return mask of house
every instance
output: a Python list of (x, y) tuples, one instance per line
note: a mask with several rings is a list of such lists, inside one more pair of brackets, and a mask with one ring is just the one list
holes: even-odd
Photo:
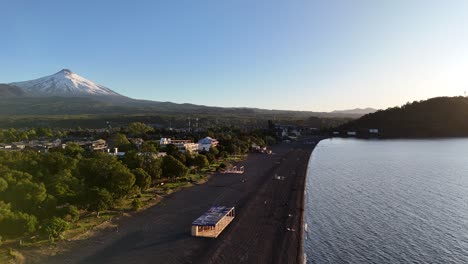
[(93, 141), (87, 144), (90, 150), (95, 151), (101, 151), (105, 152), (108, 147), (107, 142), (105, 140), (101, 139)]
[(193, 153), (197, 152), (199, 148), (199, 144), (195, 143), (194, 143), (190, 140), (173, 140), (170, 138), (161, 138), (160, 140), (160, 144), (161, 146), (165, 146), (169, 144), (171, 144), (175, 145), (178, 149), (180, 151), (183, 153)]
[(199, 140), (198, 143), (199, 147), (199, 151), (209, 151), (210, 148), (215, 147), (220, 143), (217, 140), (210, 137), (206, 137), (204, 138)]
[(9, 150), (10, 150), (14, 147), (10, 144), (0, 144), (0, 149)]

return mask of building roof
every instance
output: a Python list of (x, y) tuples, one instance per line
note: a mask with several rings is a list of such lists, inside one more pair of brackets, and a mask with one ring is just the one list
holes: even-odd
[(217, 141), (217, 140), (210, 137), (206, 137), (204, 138), (199, 140), (198, 143), (201, 144), (212, 144), (212, 143)]
[(192, 225), (197, 226), (214, 226), (225, 216), (232, 210), (234, 209), (234, 207), (220, 206), (213, 206), (206, 212), (192, 223)]

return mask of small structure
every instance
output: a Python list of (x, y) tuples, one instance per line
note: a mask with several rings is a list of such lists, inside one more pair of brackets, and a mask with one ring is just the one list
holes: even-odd
[(349, 136), (356, 136), (357, 134), (357, 132), (353, 131), (348, 131), (347, 134)]
[(108, 147), (106, 140), (100, 139), (97, 140), (89, 142), (86, 142), (86, 144), (90, 150), (94, 151), (98, 151), (105, 152)]
[(369, 129), (369, 133), (372, 134), (379, 134), (379, 129)]
[(218, 145), (219, 141), (210, 137), (206, 137), (204, 138), (199, 140), (198, 143), (199, 147), (199, 151), (208, 151), (211, 149), (209, 148), (215, 147)]
[(193, 153), (197, 152), (199, 148), (199, 144), (195, 143), (194, 143), (190, 140), (177, 140), (169, 138), (161, 138), (160, 141), (160, 145), (163, 146), (167, 146), (168, 144), (172, 144), (176, 146), (180, 152), (181, 151), (183, 153)]
[(228, 173), (243, 174), (244, 172), (244, 166), (241, 166), (238, 170), (237, 166), (233, 166), (233, 167), (226, 169), (220, 172), (223, 173)]
[(235, 207), (219, 206), (212, 207), (206, 212), (192, 223), (191, 232), (191, 236), (203, 237), (207, 237), (214, 238), (218, 237), (225, 228), (232, 222), (235, 217)]

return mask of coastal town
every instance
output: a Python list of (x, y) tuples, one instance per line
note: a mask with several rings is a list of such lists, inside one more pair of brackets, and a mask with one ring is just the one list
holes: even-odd
[[(278, 166), (287, 156), (291, 147), (302, 153), (299, 141), (306, 135), (311, 136), (313, 129), (279, 125), (259, 130), (244, 132), (231, 128), (223, 128), (216, 131), (201, 131), (193, 132), (187, 129), (160, 129), (141, 123), (131, 123), (119, 129), (54, 130), (50, 129), (0, 130), (5, 136), (0, 146), (0, 158), (5, 161), (7, 173), (15, 173), (19, 170), (37, 177), (47, 174), (58, 178), (52, 182), (41, 182), (33, 186), (39, 191), (42, 185), (51, 190), (46, 197), (37, 198), (36, 206), (45, 206), (49, 199), (54, 199), (57, 209), (51, 208), (48, 218), (56, 222), (40, 220), (43, 216), (37, 213), (34, 206), (24, 211), (30, 212), (31, 221), (24, 228), (8, 231), (2, 242), (3, 246), (14, 247), (16, 253), (25, 256), (32, 254), (39, 260), (60, 263), (71, 256), (63, 252), (63, 248), (74, 248), (74, 244), (70, 241), (90, 230), (81, 228), (86, 223), (93, 222), (92, 228), (96, 230), (86, 243), (108, 236), (116, 238), (141, 224), (127, 224), (129, 215), (135, 215), (135, 221), (144, 221), (139, 215), (174, 217), (172, 221), (179, 231), (195, 237), (218, 237), (231, 229), (238, 230), (236, 236), (245, 233), (237, 225), (250, 219), (246, 210), (259, 196), (250, 192), (265, 185), (265, 177), (271, 178), (273, 184), (286, 186), (294, 181), (296, 174), (283, 178), (279, 184), (268, 170)], [(283, 210), (281, 214), (295, 214), (295, 224), (281, 223), (282, 230), (301, 230), (300, 213), (291, 208)], [(44, 239), (61, 247), (55, 247), (54, 255), (31, 253), (43, 250), (44, 246), (39, 246)], [(188, 210), (187, 202), (195, 209), (191, 215), (183, 217), (184, 221), (178, 220), (181, 214), (164, 212), (169, 208)], [(43, 165), (36, 168), (23, 168), (21, 164), (27, 160), (40, 160)], [(277, 210), (269, 205), (286, 202), (278, 197), (262, 201), (270, 210)], [(4, 199), (20, 199), (25, 193), (18, 190), (14, 197), (9, 196)], [(7, 138), (27, 138), (32, 140), (5, 142)], [(227, 187), (215, 191), (210, 188), (214, 183)], [(7, 178), (8, 188), (16, 188), (17, 183)], [(196, 197), (186, 198), (191, 189), (197, 191)], [(193, 240), (193, 246), (198, 247), (207, 241)], [(117, 226), (118, 233), (106, 227), (107, 223)], [(48, 229), (39, 226), (36, 219), (43, 221)], [(307, 155), (313, 145), (305, 145)], [(12, 219), (16, 211), (9, 209)], [(301, 255), (293, 252), (288, 257)], [(179, 202), (171, 202), (176, 196)], [(282, 191), (289, 193), (289, 187)], [(70, 175), (63, 178), (62, 173)], [(284, 176), (290, 172), (281, 172)], [(54, 185), (64, 189), (55, 189)], [(15, 205), (17, 200), (10, 200)], [(305, 165), (305, 160), (299, 163)], [(173, 235), (168, 231), (167, 236)], [(64, 209), (65, 215), (61, 216)]]

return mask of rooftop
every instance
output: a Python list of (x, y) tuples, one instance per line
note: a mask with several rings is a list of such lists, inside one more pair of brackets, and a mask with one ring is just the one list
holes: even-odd
[(234, 209), (234, 207), (220, 206), (215, 206), (213, 207), (212, 207), (206, 212), (192, 223), (193, 226), (214, 226), (225, 216), (232, 210)]

